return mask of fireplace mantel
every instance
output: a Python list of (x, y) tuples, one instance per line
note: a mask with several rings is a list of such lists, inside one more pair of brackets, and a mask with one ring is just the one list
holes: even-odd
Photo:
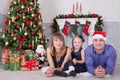
[[(60, 31), (61, 33), (64, 26), (66, 20), (67, 21), (71, 23), (69, 24), (75, 24), (75, 21), (79, 21), (81, 25), (82, 24), (85, 24), (86, 22), (86, 18), (58, 18), (60, 19), (56, 19), (57, 23), (59, 26)], [(92, 41), (91, 37), (95, 29), (94, 28), (95, 25), (98, 19), (99, 18), (87, 18), (87, 20), (91, 22), (91, 24), (89, 28), (89, 34), (87, 42), (88, 40), (87, 44), (88, 42), (87, 46), (88, 45), (92, 43)], [(66, 44), (67, 46), (71, 44), (67, 44), (68, 42), (66, 38)]]

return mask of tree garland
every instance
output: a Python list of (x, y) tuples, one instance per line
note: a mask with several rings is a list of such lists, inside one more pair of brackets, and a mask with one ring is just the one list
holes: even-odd
[(69, 18), (98, 18), (98, 20), (95, 26), (95, 31), (102, 31), (103, 29), (104, 24), (103, 23), (102, 16), (101, 16), (97, 14), (86, 14), (88, 15), (80, 14), (82, 15), (74, 14), (68, 14), (66, 15), (60, 15), (56, 16), (53, 20), (53, 23), (51, 27), (53, 32), (54, 34), (54, 32), (58, 32), (59, 31), (59, 27), (56, 21), (56, 19)]

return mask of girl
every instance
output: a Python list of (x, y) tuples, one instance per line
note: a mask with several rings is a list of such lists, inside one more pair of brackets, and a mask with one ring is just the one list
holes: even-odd
[(73, 65), (72, 60), (70, 60), (71, 58), (71, 49), (66, 47), (65, 44), (64, 38), (62, 34), (60, 33), (55, 33), (53, 37), (51, 42), (51, 46), (47, 48), (47, 57), (49, 65), (50, 66), (45, 68), (47, 69), (43, 68), (42, 69), (44, 73), (45, 71), (46, 76), (51, 77), (54, 75), (63, 76), (63, 77), (67, 77), (69, 73), (71, 76), (75, 76), (76, 75), (74, 66)]
[(82, 45), (84, 41), (85, 41), (81, 35), (78, 35), (74, 37), (72, 41), (72, 47), (73, 45), (72, 52), (72, 60), (74, 64), (76, 74), (77, 73), (84, 72), (88, 71), (87, 70), (85, 62), (85, 54), (83, 48), (82, 50)]

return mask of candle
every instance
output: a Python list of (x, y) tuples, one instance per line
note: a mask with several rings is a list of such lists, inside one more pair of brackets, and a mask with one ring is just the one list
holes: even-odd
[(72, 13), (74, 13), (74, 3), (73, 6)]
[(82, 4), (80, 2), (80, 13), (82, 13)]
[(76, 10), (78, 10), (78, 2), (76, 2)]

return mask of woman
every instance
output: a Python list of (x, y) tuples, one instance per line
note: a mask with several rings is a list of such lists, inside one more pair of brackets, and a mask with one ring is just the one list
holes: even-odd
[(76, 76), (75, 69), (71, 60), (71, 49), (66, 47), (65, 45), (65, 41), (63, 36), (62, 34), (58, 32), (59, 33), (55, 33), (52, 39), (51, 46), (47, 48), (47, 57), (49, 65), (49, 67), (43, 68), (42, 69), (45, 73), (47, 77), (53, 77), (51, 76), (56, 75), (66, 77), (69, 75), (74, 76)]

